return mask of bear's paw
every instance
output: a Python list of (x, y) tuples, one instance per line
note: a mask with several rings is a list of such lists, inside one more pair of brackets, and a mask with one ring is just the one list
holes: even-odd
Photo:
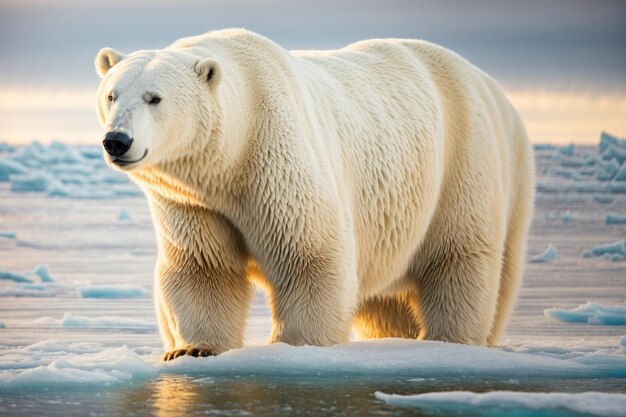
[(201, 357), (214, 356), (217, 354), (214, 349), (207, 346), (192, 346), (190, 345), (185, 347), (166, 352), (162, 355), (161, 360), (164, 362), (168, 361), (173, 360), (181, 356), (187, 355), (195, 357)]

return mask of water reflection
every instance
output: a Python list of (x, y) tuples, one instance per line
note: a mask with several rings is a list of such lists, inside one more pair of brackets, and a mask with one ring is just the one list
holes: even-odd
[[(503, 378), (493, 380), (463, 377), (451, 378), (415, 378), (337, 377), (333, 378), (298, 377), (262, 378), (248, 375), (213, 378), (202, 376), (163, 375), (139, 387), (115, 390), (119, 400), (113, 402), (120, 406), (113, 414), (142, 416), (146, 415), (162, 417), (205, 416), (348, 416), (374, 415), (383, 416), (416, 416), (423, 415), (415, 410), (396, 409), (376, 400), (373, 394), (377, 391), (402, 394), (414, 394), (428, 392), (462, 390), (481, 392), (504, 390), (532, 392), (559, 391), (587, 391), (590, 387), (575, 380), (531, 380), (521, 381)], [(601, 385), (592, 387), (599, 391), (614, 391), (619, 385), (617, 380), (609, 379), (597, 382)]]
[(154, 415), (158, 417), (184, 417), (190, 415), (190, 410), (198, 400), (198, 392), (194, 389), (194, 385), (188, 378), (179, 376), (169, 376), (169, 377), (157, 380), (151, 390), (152, 392), (150, 396), (151, 402), (151, 407), (154, 411)]

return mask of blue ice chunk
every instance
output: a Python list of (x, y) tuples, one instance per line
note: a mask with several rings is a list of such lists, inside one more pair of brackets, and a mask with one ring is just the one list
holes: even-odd
[(77, 164), (85, 161), (80, 153), (75, 147), (59, 142), (54, 142), (48, 147), (36, 142), (34, 142), (19, 149), (12, 157), (13, 160), (17, 161), (26, 166), (34, 168), (41, 168), (46, 167), (52, 164), (65, 163), (72, 163)]
[(0, 329), (5, 328), (6, 328), (6, 326), (4, 322), (0, 321)]
[(595, 176), (597, 172), (597, 169), (594, 167), (589, 168), (581, 169), (578, 173), (582, 176)]
[(598, 203), (603, 204), (610, 204), (614, 201), (614, 197), (609, 195), (601, 194), (596, 194), (593, 196), (593, 200)]
[(79, 146), (78, 149), (81, 155), (86, 158), (89, 159), (101, 159), (103, 154), (103, 148), (100, 146)]
[(10, 179), (11, 185), (11, 191), (20, 192), (35, 192), (46, 191), (48, 187), (52, 182), (49, 176), (41, 172), (35, 172), (23, 175), (11, 175)]
[(566, 393), (550, 392), (544, 393), (501, 391), (494, 391), (483, 393), (478, 393), (463, 391), (431, 392), (411, 395), (388, 394), (376, 391), (375, 398), (391, 406), (415, 410), (421, 415), (430, 416), (471, 416), (494, 417), (498, 416), (533, 417), (547, 416), (556, 417), (597, 416), (621, 416), (626, 408), (626, 394), (618, 393), (587, 392), (581, 393)]
[(586, 165), (591, 166), (593, 166), (599, 163), (602, 159), (599, 155), (594, 153), (595, 154), (587, 154), (583, 157), (586, 162)]
[(562, 221), (565, 223), (572, 223), (575, 219), (571, 211), (567, 210), (562, 216)]
[(609, 254), (603, 255), (612, 261), (613, 262), (617, 262), (621, 261), (626, 260), (626, 255), (617, 254), (613, 253), (615, 254)]
[(602, 325), (610, 325), (619, 326), (626, 325), (626, 304), (609, 307), (594, 303), (589, 302), (572, 310), (568, 310), (556, 308), (552, 308), (544, 310), (544, 315), (548, 318), (563, 322), (574, 323), (584, 323)]
[(0, 181), (4, 182), (9, 181), (11, 175), (21, 174), (25, 174), (29, 171), (19, 163), (8, 159), (0, 159)]
[(50, 271), (50, 269), (48, 265), (42, 264), (44, 265), (37, 265), (32, 273), (36, 275), (41, 279), (41, 282), (48, 282), (46, 283), (54, 282), (56, 281), (54, 277), (52, 275)]
[(534, 143), (533, 148), (535, 151), (552, 151), (557, 149), (557, 146), (549, 144), (535, 144)]
[(579, 173), (574, 170), (565, 168), (558, 168), (558, 167), (553, 169), (552, 173), (553, 175), (576, 180), (581, 180), (582, 178)]
[(47, 171), (54, 174), (67, 174), (84, 176), (88, 176), (92, 175), (94, 170), (92, 166), (85, 164), (63, 163), (59, 163), (47, 167)]
[(129, 211), (124, 209), (123, 209), (118, 212), (117, 219), (119, 221), (127, 221), (131, 220), (131, 216)]
[(612, 193), (626, 193), (626, 181), (621, 181), (619, 182), (612, 182), (607, 185), (607, 190)]
[(626, 150), (613, 145), (609, 145), (609, 146), (602, 154), (602, 158), (606, 160), (616, 160), (619, 165), (623, 164), (626, 159)]
[(39, 284), (27, 283), (20, 283), (6, 290), (0, 291), (0, 297), (54, 297), (57, 293), (55, 288), (50, 287), (48, 283)]
[(602, 131), (599, 144), (599, 152), (602, 153), (610, 146), (615, 146), (619, 147), (626, 148), (626, 140), (620, 140), (615, 136)]
[(566, 146), (564, 146), (559, 148), (559, 153), (563, 155), (572, 156), (574, 155), (576, 150), (576, 146), (574, 144), (570, 144)]
[(594, 256), (602, 256), (606, 254), (613, 254), (626, 255), (626, 247), (623, 240), (622, 240), (609, 244), (603, 245), (599, 245), (592, 248), (591, 253)]
[(569, 158), (565, 158), (560, 162), (561, 166), (565, 167), (578, 168), (590, 165), (592, 165), (588, 159), (584, 158), (575, 157), (571, 157)]
[(557, 248), (553, 245), (549, 244), (548, 248), (542, 253), (532, 258), (530, 262), (533, 263), (550, 263), (552, 262), (556, 259), (558, 252)]
[(110, 284), (108, 285), (98, 285), (84, 286), (78, 289), (79, 295), (83, 298), (107, 298), (111, 299), (144, 297), (147, 295), (147, 291), (141, 287), (128, 284)]
[(15, 146), (9, 144), (4, 142), (0, 142), (0, 153), (11, 153), (15, 152), (16, 148)]
[(556, 185), (540, 181), (536, 183), (536, 188), (538, 192), (549, 193), (556, 193), (560, 191), (560, 187)]
[(17, 236), (16, 232), (12, 231), (0, 231), (0, 237), (6, 238), (9, 239), (15, 239)]
[(626, 164), (624, 164), (617, 173), (614, 178), (614, 181), (626, 181)]
[(156, 329), (156, 324), (139, 319), (115, 316), (91, 317), (87, 317), (78, 315), (74, 315), (66, 312), (61, 322), (61, 327), (76, 328), (107, 328), (130, 329)]
[(10, 271), (0, 270), (0, 280), (8, 280), (20, 283), (32, 283), (33, 281), (29, 278), (23, 275), (15, 273)]
[(607, 213), (606, 219), (605, 220), (605, 224), (626, 224), (626, 214)]
[(608, 181), (614, 178), (620, 169), (620, 165), (613, 159), (609, 161), (603, 161), (598, 164), (598, 168), (596, 174), (596, 178), (601, 181)]
[(578, 184), (574, 184), (571, 188), (577, 192), (582, 193), (591, 193), (600, 192), (604, 190), (604, 186), (603, 184), (591, 183), (576, 183)]

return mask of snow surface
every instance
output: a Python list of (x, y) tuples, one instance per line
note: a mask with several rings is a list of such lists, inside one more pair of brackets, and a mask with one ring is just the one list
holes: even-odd
[(626, 378), (626, 356), (597, 350), (565, 350), (558, 355), (548, 356), (541, 350), (530, 353), (456, 344), (398, 339), (386, 339), (357, 342), (330, 347), (292, 346), (281, 344), (248, 347), (232, 350), (215, 357), (204, 358), (182, 357), (170, 362), (162, 363), (156, 354), (139, 355), (127, 346), (108, 348), (96, 343), (71, 343), (54, 340), (45, 341), (21, 348), (0, 348), (0, 388), (53, 387), (85, 384), (104, 385), (140, 380), (160, 374), (198, 374), (211, 377), (245, 375), (260, 377), (281, 376), (285, 377), (308, 376), (319, 378), (367, 376), (384, 380), (389, 377), (436, 378), (446, 377), (515, 379), (542, 378)]
[(148, 293), (145, 289), (139, 286), (128, 284), (109, 284), (107, 285), (95, 285), (83, 286), (78, 289), (80, 296), (84, 298), (107, 298), (111, 299), (122, 298), (130, 298), (145, 297)]
[(572, 393), (536, 393), (505, 391), (497, 391), (485, 393), (478, 393), (463, 391), (440, 392), (412, 395), (406, 395), (388, 394), (380, 392), (375, 393), (376, 398), (392, 406), (418, 410), (429, 415), (463, 415), (467, 413), (471, 415), (492, 416), (510, 415), (521, 416), (536, 416), (539, 411), (554, 413), (558, 417), (562, 411), (568, 411), (578, 415), (586, 415), (606, 417), (623, 417), (626, 409), (626, 394), (613, 394), (597, 392)]
[(558, 252), (557, 248), (553, 244), (549, 244), (548, 248), (542, 253), (538, 255), (531, 258), (531, 263), (546, 263), (555, 262)]
[(577, 323), (585, 323), (603, 325), (626, 326), (626, 304), (615, 306), (604, 306), (594, 303), (589, 302), (572, 310), (567, 310), (556, 308), (545, 309), (544, 313), (547, 318), (557, 320), (562, 322)]

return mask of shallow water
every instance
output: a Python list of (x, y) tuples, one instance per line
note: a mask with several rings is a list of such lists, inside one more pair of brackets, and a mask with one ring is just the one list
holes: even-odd
[[(76, 388), (5, 392), (0, 401), (0, 414), (19, 416), (39, 416), (59, 417), (86, 416), (102, 416), (121, 415), (174, 417), (181, 416), (293, 416), (352, 416), (365, 415), (398, 416), (420, 415), (417, 411), (400, 409), (389, 406), (373, 397), (375, 391), (390, 392), (401, 394), (414, 394), (439, 391), (466, 390), (476, 392), (486, 392), (496, 390), (512, 390), (530, 392), (582, 392), (587, 391), (622, 392), (626, 390), (625, 380), (619, 379), (606, 379), (588, 380), (570, 379), (493, 381), (473, 378), (441, 378), (427, 379), (399, 378), (291, 378), (279, 377), (271, 378), (242, 375), (235, 377), (195, 377), (176, 375), (162, 375), (141, 385), (126, 385), (109, 388), (86, 389)], [(565, 415), (578, 415), (574, 413), (564, 411)]]

